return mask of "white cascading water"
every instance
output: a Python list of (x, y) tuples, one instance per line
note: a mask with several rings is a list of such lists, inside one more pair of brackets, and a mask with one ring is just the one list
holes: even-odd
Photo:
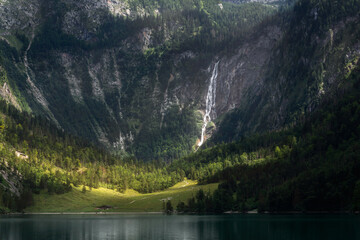
[(215, 65), (213, 70), (208, 89), (206, 100), (206, 111), (203, 120), (203, 124), (202, 128), (201, 139), (199, 143), (198, 142), (198, 147), (200, 147), (204, 142), (205, 134), (207, 125), (211, 120), (211, 113), (213, 109), (215, 110), (216, 89), (216, 82), (218, 74), (218, 68), (219, 60)]

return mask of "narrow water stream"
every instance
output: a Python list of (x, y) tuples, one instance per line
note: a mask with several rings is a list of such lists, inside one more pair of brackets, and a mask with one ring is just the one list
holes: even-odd
[(199, 144), (198, 142), (198, 147), (199, 147), (204, 143), (205, 139), (205, 134), (207, 125), (211, 120), (211, 113), (216, 110), (215, 109), (216, 91), (217, 78), (218, 74), (218, 70), (219, 60), (214, 66), (210, 80), (210, 83), (208, 89), (206, 100), (206, 109), (205, 114), (203, 119), (203, 123), (201, 137)]

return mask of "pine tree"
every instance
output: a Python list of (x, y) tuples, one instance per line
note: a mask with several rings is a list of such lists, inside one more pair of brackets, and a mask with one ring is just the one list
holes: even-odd
[(86, 186), (84, 184), (82, 188), (82, 193), (84, 193), (85, 195), (86, 191)]

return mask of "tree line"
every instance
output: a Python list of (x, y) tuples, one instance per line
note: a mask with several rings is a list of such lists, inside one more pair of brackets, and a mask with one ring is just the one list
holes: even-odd
[[(253, 164), (242, 162), (226, 168), (207, 178), (204, 183), (218, 181), (222, 182), (213, 194), (200, 191), (194, 198), (189, 199), (187, 203), (182, 202), (177, 206), (178, 212), (193, 212), (202, 213), (206, 212), (221, 213), (228, 211), (235, 211), (242, 212), (256, 209), (260, 212), (267, 211), (271, 212), (298, 211), (302, 212), (315, 211), (360, 211), (360, 153), (359, 149), (360, 143), (360, 131), (359, 127), (360, 119), (360, 72), (358, 66), (348, 79), (352, 86), (346, 92), (339, 95), (337, 99), (332, 98), (324, 100), (320, 109), (304, 123), (283, 132), (291, 132), (294, 137), (291, 145), (285, 145), (281, 147), (275, 143), (272, 148), (272, 155), (268, 158)], [(227, 154), (238, 155), (236, 148), (235, 148)], [(208, 161), (212, 161), (216, 157), (214, 153), (213, 158), (208, 154)], [(218, 148), (215, 152), (221, 152), (221, 148)], [(275, 136), (280, 134), (275, 132)]]

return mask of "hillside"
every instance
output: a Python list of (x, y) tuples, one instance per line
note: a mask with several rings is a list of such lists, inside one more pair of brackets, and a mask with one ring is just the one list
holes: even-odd
[[(359, 65), (359, 4), (347, 1), (342, 2), (340, 7), (334, 8), (335, 1), (321, 4), (316, 1), (298, 1), (292, 10), (277, 18), (277, 17), (254, 35), (246, 40), (243, 47), (238, 48), (238, 55), (231, 55), (220, 62), (218, 79), (225, 79), (225, 84), (219, 84), (217, 92), (220, 97), (216, 104), (216, 113), (221, 116), (216, 122), (218, 130), (211, 140), (216, 143), (234, 141), (248, 134), (261, 133), (270, 130), (276, 130), (293, 125), (312, 115), (323, 99), (331, 98), (339, 91), (344, 91), (347, 86), (347, 79), (343, 76), (349, 76), (355, 67)], [(282, 28), (277, 27), (282, 20)], [(228, 115), (222, 114), (230, 111)], [(228, 106), (234, 106), (229, 110)]]
[(169, 171), (164, 163), (158, 162), (145, 163), (137, 161), (130, 156), (124, 156), (120, 157), (112, 155), (102, 148), (97, 147), (88, 142), (68, 134), (59, 129), (48, 120), (33, 117), (27, 113), (21, 112), (4, 101), (0, 101), (0, 212), (21, 211), (25, 208), (34, 204), (34, 194), (61, 195), (69, 192), (81, 185), (86, 185), (90, 189), (107, 188), (121, 193), (131, 188), (143, 194), (166, 189), (183, 180), (185, 176), (182, 170)]
[[(161, 199), (168, 198), (173, 199), (173, 203), (184, 201), (195, 193), (200, 188), (206, 191), (215, 189), (217, 184), (202, 186), (196, 186), (196, 178), (187, 181), (185, 172), (181, 169), (170, 169), (168, 164), (158, 161), (144, 163), (126, 155), (114, 156), (104, 149), (66, 133), (59, 129), (48, 120), (34, 117), (25, 112), (21, 112), (4, 101), (0, 101), (0, 213), (29, 211), (34, 212), (88, 211), (93, 212), (96, 206), (108, 205), (116, 207), (112, 211), (159, 211), (162, 206)], [(131, 201), (138, 201), (138, 203), (128, 206)], [(144, 198), (150, 201), (140, 201)]]
[(173, 163), (172, 169), (182, 168), (189, 177), (197, 178), (203, 183), (222, 182), (213, 195), (205, 195), (200, 191), (192, 198), (180, 205), (180, 211), (205, 213), (203, 212), (220, 213), (228, 211), (237, 211), (242, 212), (256, 209), (260, 212), (313, 212), (317, 211), (328, 212), (345, 212), (359, 211), (360, 207), (360, 133), (359, 129), (360, 115), (359, 101), (360, 97), (360, 69), (358, 66), (346, 79), (348, 86), (347, 91), (336, 93), (336, 100), (328, 99), (320, 104), (321, 110), (315, 111), (311, 117), (296, 125), (285, 130), (256, 135), (228, 144), (221, 144), (188, 156), (183, 159)]
[[(143, 194), (129, 190), (124, 193), (120, 193), (112, 190), (102, 188), (96, 189), (83, 193), (80, 188), (74, 188), (71, 192), (60, 195), (49, 195), (45, 193), (33, 196), (35, 204), (24, 210), (27, 212), (42, 213), (77, 212), (103, 212), (107, 213), (116, 212), (163, 212), (163, 202), (171, 201), (171, 202), (175, 207), (180, 201), (185, 201), (189, 198), (195, 195), (198, 190), (202, 189), (206, 192), (213, 192), (216, 188), (218, 184), (212, 184), (200, 186), (191, 181), (184, 181), (169, 189), (155, 193)], [(108, 209), (98, 209), (102, 206), (106, 206), (111, 207)]]
[[(159, 159), (169, 161), (184, 156), (193, 151), (215, 132), (212, 142), (233, 141), (247, 134), (278, 129), (295, 122), (314, 111), (323, 97), (331, 95), (350, 64), (355, 64), (359, 56), (358, 41), (359, 32), (358, 3), (353, 1), (321, 3), (303, 0), (278, 10), (272, 2), (235, 4), (226, 2), (190, 0), (180, 2), (174, 1), (145, 2), (129, 1), (100, 1), (96, 4), (91, 1), (50, 0), (17, 1), (1, 1), (0, 27), (1, 31), (1, 66), (3, 78), (3, 97), (19, 108), (51, 119), (54, 124), (73, 134), (101, 144), (113, 152), (128, 152), (143, 160)], [(209, 86), (214, 76), (213, 94), (209, 95)], [(204, 116), (211, 121), (204, 127)], [(334, 4), (342, 4), (334, 8)]]
[[(223, 4), (220, 8), (217, 1), (160, 1), (156, 3), (149, 1), (142, 4), (136, 1), (101, 1), (95, 4), (91, 1), (71, 1), (67, 0), (39, 1), (22, 2), (5, 1), (1, 3), (2, 14), (0, 28), (5, 30), (0, 34), (12, 47), (2, 42), (9, 54), (4, 52), (2, 56), (12, 95), (16, 95), (19, 104), (27, 105), (23, 109), (45, 116), (63, 129), (77, 135), (102, 144), (113, 151), (126, 151), (134, 153), (138, 158), (148, 160), (159, 158), (167, 161), (185, 155), (194, 149), (201, 132), (201, 111), (205, 106), (206, 82), (209, 75), (206, 71), (216, 53), (225, 47), (227, 43), (245, 33), (267, 16), (276, 12), (274, 7), (253, 3), (242, 5)], [(23, 15), (26, 19), (17, 19)], [(149, 137), (154, 141), (149, 144)]]
[[(204, 184), (222, 182), (213, 194), (198, 193), (187, 202), (188, 194), (181, 198), (180, 208), (186, 212), (205, 212), (204, 202), (208, 201), (209, 211), (219, 213), (229, 210), (241, 211), (256, 208), (262, 211), (350, 211), (358, 208), (359, 182), (359, 112), (360, 0), (237, 1), (169, 0), (149, 1), (127, 0), (98, 1), (84, 0), (0, 0), (0, 211), (42, 210), (38, 204), (48, 198), (51, 203), (44, 210), (69, 197), (81, 198), (80, 186), (85, 186), (94, 191), (83, 198), (100, 204), (101, 192), (109, 193), (104, 199), (117, 198), (119, 207), (123, 202), (127, 191), (133, 190), (150, 197), (161, 191), (166, 194), (168, 189), (186, 178)], [(89, 210), (88, 205), (78, 205), (83, 209)], [(70, 211), (75, 211), (77, 205), (73, 204)]]

